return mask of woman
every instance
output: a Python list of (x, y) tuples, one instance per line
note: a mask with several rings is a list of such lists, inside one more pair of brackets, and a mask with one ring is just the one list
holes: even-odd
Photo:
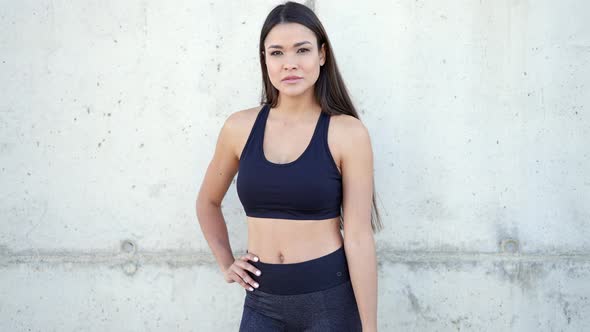
[[(298, 3), (288, 2), (274, 8), (267, 17), (260, 35), (260, 56), (263, 84), (262, 106), (235, 112), (227, 118), (220, 132), (214, 156), (208, 168), (197, 198), (197, 214), (202, 231), (228, 283), (236, 282), (246, 290), (240, 331), (362, 331), (377, 331), (377, 267), (373, 232), (382, 228), (375, 202), (373, 174), (373, 157), (369, 134), (360, 120), (343, 83), (325, 30), (312, 10)], [(220, 204), (237, 172), (237, 193), (247, 215), (248, 229), (248, 252), (236, 260), (233, 256)]]

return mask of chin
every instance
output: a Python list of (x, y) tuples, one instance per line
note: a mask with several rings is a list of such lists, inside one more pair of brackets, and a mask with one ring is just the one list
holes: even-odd
[(280, 93), (286, 96), (293, 97), (301, 95), (305, 93), (310, 87), (287, 87), (286, 89), (283, 85), (280, 89), (277, 89)]
[(304, 90), (299, 90), (295, 91), (291, 90), (279, 90), (280, 94), (281, 94), (285, 96), (294, 97), (302, 95), (306, 91)]

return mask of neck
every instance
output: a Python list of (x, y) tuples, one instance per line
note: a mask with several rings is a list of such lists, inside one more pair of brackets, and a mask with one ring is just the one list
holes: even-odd
[(312, 113), (316, 113), (321, 110), (320, 106), (315, 99), (313, 93), (313, 89), (309, 89), (301, 95), (295, 96), (289, 96), (279, 93), (277, 106), (275, 108), (277, 112), (282, 114), (288, 117), (299, 118), (308, 114)]

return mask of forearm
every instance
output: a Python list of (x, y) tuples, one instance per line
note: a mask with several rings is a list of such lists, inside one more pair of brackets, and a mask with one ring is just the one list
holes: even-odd
[(377, 331), (377, 291), (378, 287), (377, 280), (377, 263), (375, 245), (372, 234), (352, 239), (345, 238), (344, 243), (350, 274), (355, 296), (361, 319), (364, 332), (372, 332)]
[(196, 207), (198, 222), (199, 220), (200, 227), (216, 260), (221, 271), (224, 271), (234, 262), (235, 258), (232, 252), (226, 225), (220, 206), (210, 203), (197, 201)]

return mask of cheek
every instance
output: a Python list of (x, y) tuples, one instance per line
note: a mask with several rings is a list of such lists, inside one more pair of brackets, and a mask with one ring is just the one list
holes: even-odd
[(309, 73), (319, 72), (319, 68), (320, 64), (319, 59), (313, 58), (310, 57), (310, 58), (303, 62), (302, 63), (301, 65), (304, 70)]
[(280, 76), (281, 71), (281, 67), (280, 64), (276, 63), (274, 63), (271, 61), (272, 62), (267, 62), (267, 69), (268, 73), (272, 80)]
[(319, 63), (319, 61), (312, 60), (303, 67), (304, 71), (305, 72), (308, 79), (315, 80), (319, 75), (320, 68)]

